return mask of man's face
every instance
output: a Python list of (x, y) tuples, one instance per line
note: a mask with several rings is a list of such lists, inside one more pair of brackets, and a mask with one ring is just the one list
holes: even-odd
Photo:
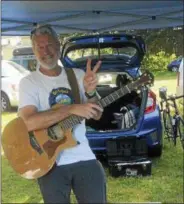
[(34, 36), (33, 43), (33, 50), (36, 57), (42, 67), (48, 69), (52, 69), (56, 67), (58, 60), (60, 56), (60, 46), (58, 42), (57, 42), (55, 38), (48, 34), (40, 34), (42, 35)]

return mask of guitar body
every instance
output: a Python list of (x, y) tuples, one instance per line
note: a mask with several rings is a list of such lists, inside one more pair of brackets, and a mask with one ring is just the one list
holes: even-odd
[(49, 138), (47, 129), (40, 130), (31, 132), (28, 132), (27, 128), (23, 120), (19, 117), (11, 121), (5, 128), (2, 135), (2, 144), (4, 153), (13, 169), (23, 177), (29, 179), (35, 179), (40, 177), (46, 174), (53, 166), (56, 160), (58, 153), (63, 150), (67, 148), (74, 147), (77, 143), (72, 137), (71, 129), (66, 130), (63, 134), (63, 138), (59, 140), (54, 140)]

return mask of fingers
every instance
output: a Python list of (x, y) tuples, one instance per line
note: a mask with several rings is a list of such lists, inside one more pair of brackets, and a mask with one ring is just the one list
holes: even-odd
[(86, 82), (90, 82), (98, 78), (97, 77), (95, 74), (91, 73), (91, 74), (84, 77), (84, 79)]
[(95, 90), (98, 83), (98, 79), (96, 75), (94, 73), (94, 76), (84, 78), (84, 83), (83, 81), (85, 89), (87, 92), (91, 90)]
[(94, 117), (97, 116), (97, 114), (98, 114), (96, 110), (92, 108), (89, 109), (89, 114), (92, 119)]
[(98, 82), (97, 77), (94, 78), (94, 79), (90, 81), (90, 84), (97, 84)]
[(86, 104), (86, 107), (83, 107), (84, 114), (83, 112), (84, 115), (82, 116), (85, 117), (87, 119), (93, 118), (93, 117), (97, 116), (97, 111), (95, 110), (91, 107), (90, 106), (89, 104)]
[(98, 82), (98, 79), (96, 78), (94, 78), (91, 80), (86, 79), (85, 82), (88, 83), (86, 84), (91, 86), (95, 85), (96, 86)]
[(99, 113), (100, 112), (98, 111), (103, 112), (103, 110), (99, 105), (91, 103), (88, 103), (84, 104), (75, 104), (71, 105), (70, 113), (73, 114), (80, 116), (87, 119), (94, 118), (95, 118), (96, 115), (97, 117)]
[(88, 112), (85, 116), (85, 118), (89, 120), (90, 119), (94, 117), (93, 114), (89, 113)]
[(93, 71), (91, 72), (96, 73), (100, 67), (102, 62), (100, 61), (98, 61), (96, 65), (94, 67)]
[(87, 66), (86, 71), (86, 72), (88, 75), (91, 71), (91, 59), (88, 58), (86, 68)]
[(87, 72), (89, 74), (91, 72), (96, 73), (100, 67), (102, 62), (100, 61), (97, 62), (92, 71), (91, 68), (91, 61), (93, 60), (89, 59), (88, 58), (87, 63), (86, 68), (87, 66), (86, 70), (86, 74)]
[(91, 107), (101, 112), (103, 112), (103, 108), (102, 108), (98, 105), (97, 104), (89, 103)]
[(95, 118), (97, 115), (98, 117), (98, 111), (103, 112), (103, 110), (99, 105), (91, 103), (87, 103), (86, 106), (86, 113), (85, 117), (86, 119)]

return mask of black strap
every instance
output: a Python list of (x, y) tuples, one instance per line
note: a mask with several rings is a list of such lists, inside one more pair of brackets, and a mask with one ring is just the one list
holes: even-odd
[(80, 95), (79, 88), (75, 73), (74, 72), (72, 68), (66, 68), (65, 70), (67, 75), (68, 81), (71, 87), (72, 95), (74, 98), (74, 103), (79, 104), (80, 104)]

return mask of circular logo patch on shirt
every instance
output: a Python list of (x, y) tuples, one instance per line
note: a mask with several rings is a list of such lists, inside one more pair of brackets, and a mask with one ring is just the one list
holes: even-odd
[(67, 88), (59, 87), (60, 88), (52, 89), (51, 93), (50, 91), (49, 99), (49, 103), (50, 107), (51, 107), (56, 104), (61, 104), (65, 105), (72, 104), (74, 103), (73, 98), (71, 94), (71, 90)]

